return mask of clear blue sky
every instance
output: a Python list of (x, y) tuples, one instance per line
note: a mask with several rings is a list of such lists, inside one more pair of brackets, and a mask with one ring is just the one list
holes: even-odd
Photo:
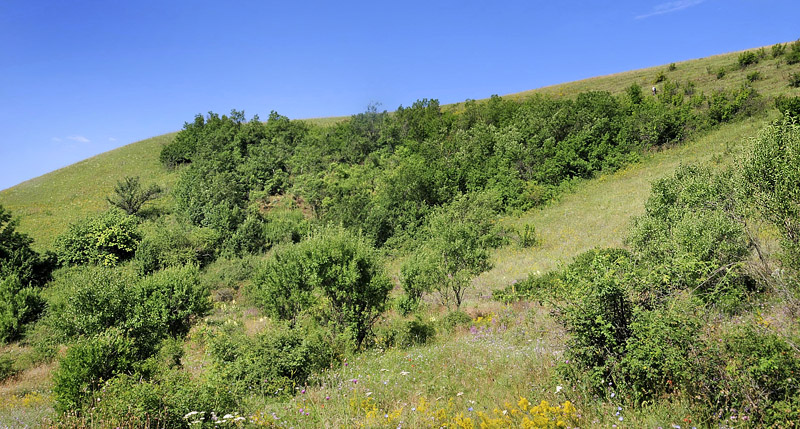
[(233, 108), (266, 118), (272, 109), (291, 118), (349, 115), (362, 111), (370, 102), (380, 102), (388, 111), (426, 97), (446, 103), (510, 93), (573, 80), (794, 40), (800, 37), (800, 4), (797, 0), (557, 1), (317, 1), (67, 1), (3, 0), (0, 9), (0, 190), (123, 144), (178, 130), (197, 113), (227, 113)]

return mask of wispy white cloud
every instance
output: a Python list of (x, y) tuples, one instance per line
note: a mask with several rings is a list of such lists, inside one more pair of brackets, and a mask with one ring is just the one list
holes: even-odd
[(79, 135), (71, 135), (73, 136), (68, 136), (67, 139), (81, 143), (89, 143), (90, 141), (89, 139), (83, 136)]
[(650, 17), (674, 12), (698, 5), (706, 1), (707, 0), (678, 0), (662, 3), (654, 6), (650, 12), (635, 17), (635, 19), (642, 19)]
[(57, 137), (53, 137), (52, 136), (51, 141), (56, 142), (61, 142), (62, 140), (61, 138)]

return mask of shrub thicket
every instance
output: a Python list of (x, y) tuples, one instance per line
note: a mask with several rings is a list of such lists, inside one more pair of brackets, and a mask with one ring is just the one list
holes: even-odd
[(71, 225), (68, 230), (56, 239), (56, 252), (60, 262), (67, 265), (92, 264), (111, 266), (132, 257), (136, 250), (140, 237), (137, 227), (138, 223), (137, 219), (118, 210), (112, 209), (94, 217), (83, 220)]
[(271, 316), (284, 320), (296, 320), (301, 314), (310, 312), (325, 323), (331, 323), (341, 332), (346, 332), (359, 346), (366, 337), (371, 327), (386, 307), (391, 284), (383, 272), (377, 252), (363, 239), (338, 227), (322, 231), (305, 241), (276, 250), (272, 257), (256, 275), (251, 294)]

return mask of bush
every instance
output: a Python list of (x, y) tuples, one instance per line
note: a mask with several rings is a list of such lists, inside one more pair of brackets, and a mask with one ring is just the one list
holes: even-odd
[(138, 220), (134, 217), (115, 209), (107, 211), (100, 215), (70, 225), (68, 231), (57, 237), (55, 245), (59, 261), (66, 265), (93, 264), (112, 266), (133, 256), (140, 238), (137, 228)]
[(46, 324), (66, 339), (96, 335), (110, 328), (117, 328), (142, 342), (143, 358), (149, 356), (155, 346), (165, 337), (183, 335), (188, 331), (192, 318), (203, 314), (210, 309), (208, 291), (199, 281), (198, 268), (191, 266), (166, 269), (151, 276), (139, 278), (127, 270), (92, 267), (71, 270), (58, 277), (54, 283)]
[(748, 85), (744, 85), (737, 90), (729, 91), (718, 91), (714, 93), (709, 101), (708, 118), (712, 124), (729, 122), (742, 116), (749, 116), (759, 108), (758, 102), (760, 97), (757, 91)]
[(789, 86), (795, 88), (799, 88), (800, 86), (800, 73), (796, 72), (789, 75)]
[(157, 198), (162, 191), (160, 187), (154, 184), (147, 188), (143, 188), (139, 182), (139, 177), (134, 177), (126, 176), (122, 181), (118, 181), (115, 186), (114, 193), (111, 197), (107, 197), (107, 201), (112, 205), (122, 210), (129, 215), (133, 215), (137, 213), (145, 203), (153, 199)]
[(241, 394), (258, 393), (271, 396), (285, 396), (294, 394), (293, 388), (307, 383), (309, 376), (330, 367), (338, 358), (331, 343), (326, 340), (324, 331), (312, 325), (292, 327), (276, 326), (252, 338), (248, 337), (242, 332), (220, 331), (213, 336), (209, 344), (209, 349), (219, 376)]
[(746, 78), (748, 82), (754, 82), (760, 80), (762, 77), (759, 71), (754, 71), (752, 72), (747, 74)]
[(783, 44), (778, 43), (778, 44), (773, 45), (771, 48), (771, 53), (773, 58), (777, 58), (785, 54), (786, 46)]
[(0, 277), (0, 344), (20, 339), (25, 327), (38, 319), (44, 309), (45, 303), (38, 290), (28, 287), (24, 287), (16, 276)]
[(58, 369), (53, 373), (53, 393), (56, 412), (63, 413), (69, 411), (77, 411), (88, 402), (93, 402), (95, 393), (102, 385), (106, 381), (119, 374), (134, 370), (138, 352), (135, 343), (121, 331), (117, 329), (112, 329), (93, 337), (83, 338), (70, 347), (64, 357), (60, 360)]
[(0, 278), (15, 275), (24, 286), (41, 286), (50, 280), (55, 263), (51, 256), (42, 257), (30, 247), (34, 242), (28, 235), (20, 233), (16, 230), (18, 223), (4, 207), (0, 204)]
[(754, 425), (760, 427), (780, 427), (797, 414), (792, 407), (800, 401), (800, 380), (797, 376), (800, 371), (800, 357), (795, 349), (782, 337), (749, 325), (742, 325), (722, 334), (721, 338), (709, 341), (703, 349), (697, 350), (695, 374), (692, 382), (686, 384), (687, 392), (711, 419), (726, 420), (747, 415)]
[(716, 72), (716, 77), (718, 80), (723, 78), (726, 74), (726, 70), (724, 67), (720, 67)]
[(587, 375), (589, 385), (599, 393), (605, 392), (608, 383), (620, 384), (617, 367), (624, 357), (626, 344), (631, 335), (631, 324), (634, 308), (631, 293), (632, 260), (626, 252), (616, 249), (588, 251), (578, 256), (575, 261), (565, 269), (564, 278), (569, 291), (569, 296), (565, 298), (563, 304), (558, 304), (560, 321), (571, 335), (567, 343), (566, 357), (571, 363), (561, 369), (568, 373), (576, 369)]
[(792, 117), (800, 119), (800, 97), (787, 97), (782, 95), (775, 98), (775, 103), (776, 107), (784, 116), (788, 117)]
[(750, 65), (759, 63), (759, 57), (755, 52), (749, 51), (739, 54), (738, 59), (738, 64), (740, 68), (744, 68)]
[(208, 289), (200, 282), (198, 269), (193, 266), (185, 266), (165, 269), (150, 276), (142, 278), (132, 286), (132, 308), (128, 308), (125, 325), (134, 336), (141, 338), (152, 338), (155, 343), (166, 337), (181, 337), (188, 333), (193, 318), (206, 314), (212, 308)]
[(693, 382), (693, 352), (700, 345), (699, 332), (702, 325), (697, 313), (700, 306), (689, 297), (679, 297), (668, 301), (661, 307), (650, 310), (640, 307), (635, 309), (630, 327), (631, 335), (625, 346), (625, 354), (620, 363), (619, 372), (626, 388), (631, 394), (635, 402), (649, 401)]
[(200, 228), (183, 225), (173, 222), (159, 222), (143, 227), (143, 237), (136, 249), (134, 261), (137, 268), (141, 274), (148, 274), (164, 268), (191, 265), (205, 266), (216, 258), (216, 248), (220, 240), (218, 234), (209, 228)]
[(628, 241), (648, 271), (648, 292), (657, 297), (677, 289), (691, 288), (707, 302), (721, 304), (741, 302), (743, 289), (752, 286), (740, 266), (749, 254), (750, 242), (745, 232), (735, 198), (737, 191), (735, 183), (730, 174), (715, 175), (708, 167), (682, 166), (671, 176), (653, 183), (651, 194), (645, 205), (645, 215), (634, 219)]
[(382, 271), (381, 263), (375, 250), (362, 238), (338, 227), (323, 231), (304, 242), (278, 249), (262, 270), (257, 273), (251, 293), (267, 312), (274, 317), (285, 320), (296, 320), (300, 314), (316, 307), (317, 316), (346, 332), (360, 346), (372, 326), (385, 308), (392, 284)]
[(781, 121), (774, 123), (763, 130), (754, 142), (752, 151), (747, 157), (742, 166), (744, 182), (748, 184), (747, 191), (755, 206), (767, 220), (775, 225), (781, 233), (787, 264), (793, 268), (800, 269), (800, 189), (797, 185), (800, 181), (800, 126), (788, 116)]
[(16, 370), (14, 367), (14, 360), (9, 353), (0, 352), (0, 382), (2, 382), (16, 374)]

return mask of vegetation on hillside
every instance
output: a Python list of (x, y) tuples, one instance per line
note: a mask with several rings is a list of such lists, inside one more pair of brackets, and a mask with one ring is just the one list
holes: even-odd
[[(0, 208), (0, 295), (0, 340), (21, 348), (0, 348), (0, 377), (12, 379), (28, 366), (57, 361), (52, 377), (53, 426), (83, 427), (95, 424), (122, 426), (359, 426), (562, 427), (627, 422), (625, 412), (644, 420), (647, 407), (657, 407), (650, 419), (686, 412), (683, 422), (705, 425), (782, 426), (800, 417), (798, 333), (800, 221), (800, 127), (797, 123), (797, 96), (774, 100), (783, 117), (768, 124), (736, 166), (686, 165), (654, 183), (644, 211), (625, 234), (626, 248), (599, 248), (577, 255), (569, 265), (499, 289), (480, 307), (464, 307), (475, 277), (491, 269), (493, 248), (537, 246), (536, 225), (513, 228), (498, 219), (554, 203), (577, 182), (630, 167), (650, 151), (662, 150), (774, 106), (748, 80), (706, 95), (691, 83), (669, 79), (675, 65), (655, 77), (659, 89), (652, 95), (635, 83), (616, 93), (589, 90), (572, 98), (538, 95), (519, 101), (498, 97), (444, 109), (434, 100), (421, 100), (390, 113), (373, 108), (329, 127), (291, 120), (274, 112), (263, 122), (242, 113), (199, 115), (161, 149), (160, 162), (176, 179), (159, 207), (142, 208), (160, 189), (142, 187), (133, 175), (118, 181), (106, 211), (71, 223), (55, 240), (54, 254), (38, 254), (6, 209)], [(790, 64), (798, 44), (740, 54), (726, 72), (772, 61)], [(400, 266), (396, 279), (386, 272), (388, 262)], [(488, 383), (476, 392), (475, 371)]]

